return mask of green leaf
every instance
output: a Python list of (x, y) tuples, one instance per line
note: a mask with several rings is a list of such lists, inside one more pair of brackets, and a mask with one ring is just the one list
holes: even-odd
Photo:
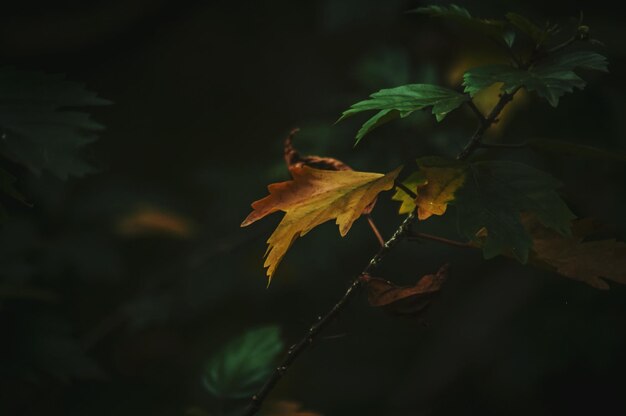
[(382, 125), (399, 118), (403, 118), (411, 114), (412, 111), (401, 112), (397, 110), (390, 109), (386, 109), (380, 111), (363, 124), (357, 133), (356, 137), (355, 146), (359, 143), (362, 138), (368, 133)]
[(457, 108), (470, 98), (468, 96), (447, 88), (429, 84), (410, 84), (390, 89), (383, 89), (370, 95), (370, 99), (361, 101), (354, 104), (347, 110), (343, 112), (338, 122), (360, 112), (378, 110), (378, 113), (371, 118), (362, 126), (357, 135), (357, 143), (368, 133), (375, 128), (387, 122), (400, 117), (406, 117), (414, 111), (432, 107), (432, 113), (436, 116), (438, 121), (442, 120), (449, 112)]
[(472, 17), (468, 10), (462, 7), (453, 4), (448, 6), (432, 5), (418, 8), (410, 12), (430, 15), (428, 16), (442, 18), (454, 21), (470, 29), (497, 39), (501, 39), (505, 40), (506, 36), (505, 34), (506, 24), (503, 20), (499, 20), (483, 19)]
[(216, 397), (233, 399), (251, 396), (264, 381), (273, 369), (273, 364), (277, 356), (283, 348), (283, 343), (280, 338), (279, 328), (275, 326), (268, 326), (249, 331), (231, 341), (210, 359), (206, 366), (204, 384), (208, 391)]
[(464, 74), (464, 81), (465, 91), (472, 96), (495, 83), (503, 83), (502, 89), (506, 92), (510, 92), (520, 87), (524, 87), (529, 91), (535, 91), (540, 96), (547, 99), (552, 106), (556, 107), (561, 96), (568, 92), (573, 92), (574, 88), (583, 89), (586, 84), (573, 70), (578, 69), (598, 70), (606, 73), (608, 64), (605, 57), (597, 53), (589, 51), (576, 51), (556, 55), (539, 63), (534, 67), (526, 71), (505, 65), (489, 65), (471, 69)]
[(0, 126), (2, 137), (0, 141), (0, 152), (36, 173), (46, 170), (64, 180), (70, 175), (80, 176), (94, 169), (80, 157), (79, 152), (81, 148), (97, 139), (95, 132), (104, 128), (99, 124), (94, 122), (88, 114), (70, 109), (86, 106), (106, 105), (110, 102), (85, 89), (83, 85), (66, 80), (63, 76), (46, 74), (39, 72), (18, 71), (12, 68), (1, 68), (0, 73)]
[(503, 34), (503, 39), (506, 44), (509, 48), (512, 48), (516, 38), (516, 36), (515, 32), (511, 31), (508, 31)]
[(25, 198), (19, 191), (14, 188), (15, 177), (5, 170), (0, 167), (0, 191), (4, 193), (21, 202), (26, 203)]
[(538, 26), (533, 23), (525, 17), (521, 15), (512, 12), (506, 14), (506, 17), (509, 22), (521, 32), (525, 34), (533, 40), (537, 44), (542, 44), (546, 39), (548, 34), (547, 31), (542, 29)]
[(532, 242), (531, 238), (521, 222), (520, 213), (525, 212), (534, 214), (543, 225), (563, 235), (569, 235), (571, 220), (575, 217), (555, 190), (561, 185), (555, 178), (534, 168), (517, 162), (495, 161), (486, 161), (469, 164), (464, 185), (456, 191), (454, 203), (457, 207), (459, 232), (465, 237), (472, 240), (477, 240), (480, 231), (486, 228), (486, 235), (482, 247), (485, 258), (489, 259), (501, 254), (511, 254), (521, 262), (526, 263)]
[(531, 149), (538, 151), (542, 151), (555, 153), (561, 155), (579, 156), (579, 157), (626, 162), (626, 154), (618, 152), (606, 150), (590, 146), (563, 141), (547, 139), (533, 139), (526, 142)]

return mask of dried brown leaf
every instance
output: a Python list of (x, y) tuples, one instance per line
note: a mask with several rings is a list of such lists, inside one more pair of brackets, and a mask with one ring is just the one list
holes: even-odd
[(360, 277), (367, 285), (368, 300), (371, 306), (378, 307), (382, 307), (389, 312), (398, 315), (409, 315), (414, 316), (419, 314), (427, 308), (434, 297), (440, 290), (447, 277), (448, 271), (448, 265), (446, 264), (439, 269), (435, 274), (430, 274), (422, 276), (414, 286), (398, 286), (387, 280), (366, 275)]

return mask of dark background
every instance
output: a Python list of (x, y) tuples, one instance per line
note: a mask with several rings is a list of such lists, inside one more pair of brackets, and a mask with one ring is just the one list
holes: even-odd
[[(268, 290), (262, 265), (265, 241), (280, 218), (277, 214), (246, 229), (238, 228), (252, 201), (264, 196), (266, 184), (288, 178), (282, 159), (282, 140), (293, 126), (303, 128), (295, 143), (304, 152), (341, 158), (359, 170), (384, 172), (417, 156), (458, 153), (476, 125), (466, 109), (440, 123), (420, 114), (378, 130), (353, 150), (353, 137), (363, 118), (332, 125), (343, 109), (377, 89), (413, 82), (437, 82), (453, 86), (458, 68), (494, 57), (494, 46), (454, 25), (403, 13), (421, 3), (401, 0), (375, 1), (340, 0), (252, 2), (212, 1), (114, 0), (81, 2), (21, 2), (0, 7), (0, 64), (67, 74), (115, 104), (90, 110), (106, 128), (99, 141), (86, 149), (85, 156), (101, 169), (97, 174), (64, 182), (44, 173), (40, 176), (17, 170), (18, 185), (35, 207), (9, 206), (10, 217), (0, 232), (0, 415), (183, 415), (192, 406), (210, 410), (211, 402), (201, 384), (204, 362), (227, 340), (261, 324), (278, 324), (287, 343), (297, 339), (318, 314), (330, 308), (378, 245), (362, 219), (344, 240), (330, 222), (295, 242)], [(292, 401), (325, 415), (486, 415), (625, 414), (626, 287), (614, 286), (608, 292), (503, 259), (484, 262), (479, 253), (430, 243), (406, 243), (390, 256), (379, 275), (407, 284), (449, 262), (451, 280), (427, 316), (428, 326), (371, 309), (361, 295), (294, 366), (271, 397)], [(477, 16), (498, 17), (509, 10), (528, 14), (536, 19), (572, 23), (582, 9), (594, 35), (605, 43), (611, 73), (590, 75), (587, 89), (565, 96), (556, 111), (535, 97), (524, 97), (492, 138), (509, 142), (545, 136), (624, 152), (626, 26), (611, 2), (459, 1)], [(519, 151), (497, 155), (534, 164), (565, 182), (564, 192), (576, 215), (601, 219), (614, 237), (625, 239), (625, 164)], [(373, 214), (386, 237), (397, 225), (396, 205), (382, 198)], [(455, 237), (453, 222), (443, 217), (420, 224), (421, 229)], [(6, 289), (16, 276), (27, 280), (35, 292), (17, 296)]]

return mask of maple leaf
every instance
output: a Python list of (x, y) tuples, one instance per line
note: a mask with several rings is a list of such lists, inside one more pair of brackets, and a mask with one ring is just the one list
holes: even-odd
[(392, 199), (401, 202), (399, 214), (412, 212), (417, 206), (419, 219), (424, 220), (434, 215), (442, 215), (446, 212), (448, 203), (454, 200), (454, 194), (465, 182), (466, 165), (458, 162), (436, 157), (427, 157), (416, 160), (420, 170), (410, 175), (403, 183), (408, 188), (417, 194), (417, 198), (414, 200), (402, 190), (398, 190)]
[[(413, 212), (416, 208), (415, 199), (402, 189), (397, 189), (396, 192), (391, 199), (395, 201), (401, 202), (401, 204), (398, 213), (401, 215)], [(414, 192), (417, 192), (417, 187), (426, 183), (426, 179), (420, 170), (408, 176), (402, 183), (405, 187)]]
[(572, 224), (572, 236), (564, 236), (546, 228), (540, 224), (533, 218), (526, 218), (525, 224), (532, 236), (534, 260), (547, 265), (563, 276), (584, 282), (597, 289), (610, 289), (604, 278), (626, 285), (626, 243), (612, 239), (592, 241), (584, 241), (587, 236), (592, 233), (595, 227), (589, 219), (574, 220)]
[(252, 204), (253, 210), (240, 226), (246, 226), (276, 211), (283, 211), (287, 213), (269, 238), (265, 264), (268, 278), (271, 279), (278, 265), (295, 239), (306, 234), (315, 227), (334, 218), (342, 237), (346, 235), (354, 222), (375, 199), (380, 192), (391, 189), (401, 167), (387, 174), (361, 172), (349, 170), (337, 171), (315, 169), (305, 165), (295, 165), (290, 170), (293, 180), (268, 185), (270, 195)]
[(414, 286), (398, 286), (386, 280), (365, 275), (360, 278), (367, 284), (368, 301), (371, 306), (377, 307), (381, 307), (390, 312), (397, 315), (416, 315), (425, 310), (428, 306), (433, 298), (440, 290), (447, 277), (448, 271), (448, 265), (446, 264), (439, 269), (435, 274), (430, 274), (422, 276)]
[(448, 203), (454, 200), (455, 192), (464, 184), (466, 167), (462, 164), (448, 161), (444, 159), (436, 158), (422, 158), (417, 161), (419, 167), (426, 179), (426, 184), (418, 184), (417, 189), (417, 197), (415, 201), (418, 208), (418, 219), (424, 220), (433, 215), (443, 215), (446, 211)]

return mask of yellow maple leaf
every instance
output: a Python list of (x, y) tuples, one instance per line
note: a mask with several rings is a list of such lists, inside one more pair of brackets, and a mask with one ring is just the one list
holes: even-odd
[(399, 214), (411, 212), (417, 207), (419, 220), (424, 220), (434, 215), (442, 215), (446, 212), (448, 203), (454, 200), (454, 193), (464, 184), (466, 173), (466, 166), (453, 161), (437, 158), (426, 158), (418, 160), (419, 170), (411, 175), (402, 183), (418, 195), (415, 200), (399, 189), (391, 199), (401, 202)]
[[(408, 214), (416, 209), (415, 200), (408, 193), (401, 189), (397, 189), (395, 194), (390, 198), (395, 201), (401, 202), (399, 210), (399, 214)], [(423, 185), (426, 183), (426, 179), (422, 173), (418, 171), (419, 172), (414, 172), (401, 183), (405, 186), (410, 190), (417, 193), (417, 189), (419, 185)]]
[(293, 180), (268, 185), (270, 195), (252, 204), (253, 210), (240, 226), (246, 226), (276, 211), (285, 211), (285, 215), (267, 242), (268, 246), (265, 263), (268, 278), (271, 279), (278, 265), (295, 239), (306, 234), (315, 227), (334, 218), (342, 237), (346, 235), (354, 222), (375, 199), (380, 192), (391, 189), (401, 167), (387, 174), (360, 172), (348, 170), (340, 171), (320, 170), (305, 166), (297, 165), (290, 169)]
[(448, 203), (454, 200), (454, 194), (463, 184), (465, 180), (465, 168), (458, 166), (420, 166), (420, 169), (426, 178), (426, 183), (417, 186), (417, 197), (415, 201), (418, 208), (418, 219), (424, 220), (433, 215), (443, 215), (446, 211)]

